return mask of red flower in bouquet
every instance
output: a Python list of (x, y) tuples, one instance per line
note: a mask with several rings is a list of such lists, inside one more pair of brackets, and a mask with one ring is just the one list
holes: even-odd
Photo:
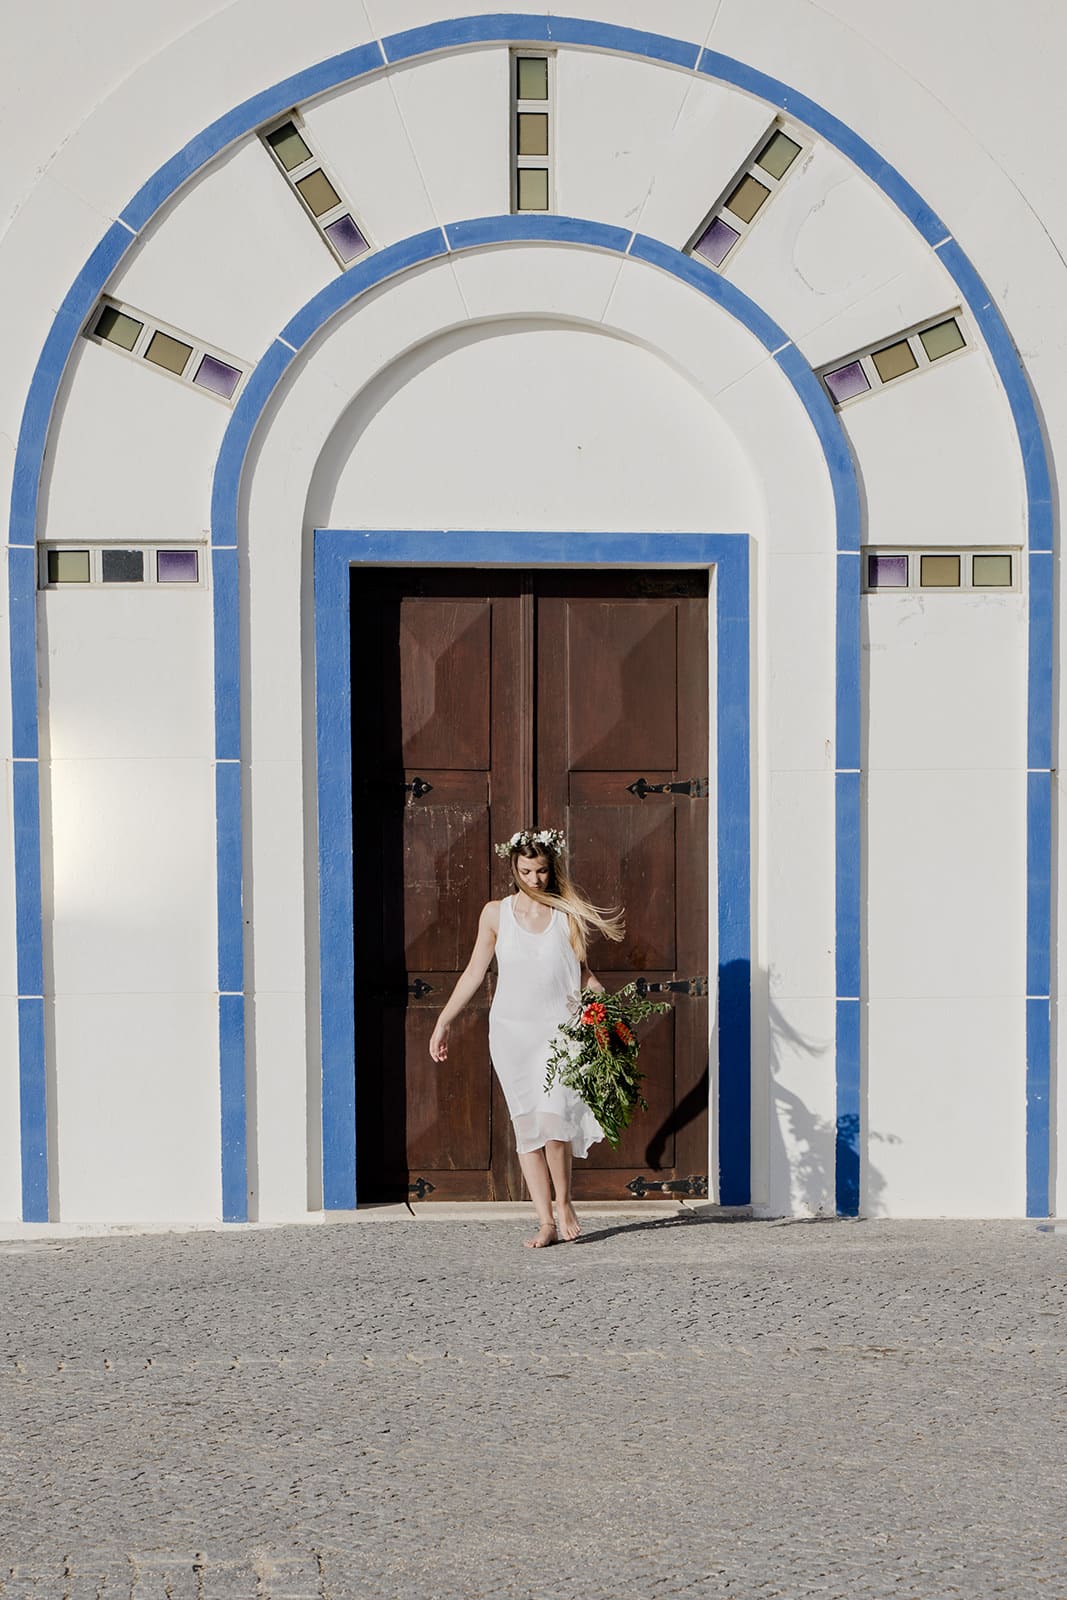
[(615, 1024), (614, 1032), (623, 1043), (628, 1045), (634, 1043), (634, 1035), (630, 1029), (625, 1023), (621, 1021)]
[(594, 1035), (597, 1043), (601, 1050), (607, 1050), (609, 1042), (609, 1037), (607, 1028), (599, 1024), (594, 1027)]
[(589, 1026), (603, 1023), (606, 1016), (605, 1006), (599, 1002), (593, 1002), (586, 1007), (582, 1014), (581, 1021)]

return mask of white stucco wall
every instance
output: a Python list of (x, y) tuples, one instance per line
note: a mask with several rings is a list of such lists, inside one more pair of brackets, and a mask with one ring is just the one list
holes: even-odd
[[(315, 524), (746, 529), (756, 538), (756, 895), (754, 1199), (770, 1211), (833, 1209), (833, 540), (828, 488), (809, 427), (780, 373), (714, 306), (650, 268), (584, 250), (509, 247), (422, 269), (372, 296), (302, 360), (261, 437), (246, 512), (248, 855), (257, 1104), (253, 1203), (263, 1217), (303, 1216), (314, 1188), (313, 929), (309, 928), (308, 529)], [(61, 1219), (200, 1220), (219, 1215), (210, 584), (191, 593), (47, 594), (40, 600), (48, 990)], [(896, 1214), (1016, 1214), (1022, 1210), (1024, 1103), (1025, 596), (874, 596), (865, 602), (866, 726), (868, 1210)], [(1054, 444), (1067, 426), (1062, 198), (1050, 93), (1065, 24), (1037, 7), (1016, 14), (983, 0), (964, 29), (916, 3), (664, 0), (653, 25), (777, 73), (827, 106), (898, 165), (961, 240), (1009, 320)], [(61, 0), (47, 0), (17, 24), (25, 48), (0, 67), (0, 102), (15, 140), (0, 185), (0, 280), (12, 318), (0, 391), (0, 489), (6, 497), (24, 396), (55, 308), (104, 229), (148, 175), (211, 119), (272, 81), (367, 38), (450, 14), (437, 0), (308, 4), (298, 32), (277, 0), (186, 8), (180, 30), (164, 5), (112, 0), (74, 29)], [(682, 244), (774, 114), (758, 98), (662, 66), (565, 48), (558, 69), (557, 208)], [(818, 365), (960, 303), (941, 264), (866, 178), (817, 141), (740, 247), (728, 273)], [(307, 125), (378, 246), (441, 222), (507, 210), (506, 49), (489, 47), (404, 66), (304, 107)], [(246, 138), (190, 183), (146, 230), (107, 287), (116, 296), (253, 363), (294, 310), (335, 274), (331, 258), (255, 138)], [(80, 340), (52, 429), (40, 533), (51, 539), (201, 540), (207, 531), (211, 469), (229, 412), (220, 403)], [(864, 487), (867, 543), (1019, 546), (1025, 539), (1021, 470), (1001, 389), (979, 349), (841, 411)], [(18, 1213), (16, 1016), (9, 759), (0, 815), (0, 1216)], [(647, 28), (637, 0), (600, 0), (581, 14)], [(0, 652), (0, 750), (11, 751), (7, 652)]]

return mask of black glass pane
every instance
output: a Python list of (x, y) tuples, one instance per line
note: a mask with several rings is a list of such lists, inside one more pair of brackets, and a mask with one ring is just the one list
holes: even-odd
[(101, 552), (102, 560), (102, 582), (131, 583), (144, 581), (144, 559), (142, 550), (105, 549)]

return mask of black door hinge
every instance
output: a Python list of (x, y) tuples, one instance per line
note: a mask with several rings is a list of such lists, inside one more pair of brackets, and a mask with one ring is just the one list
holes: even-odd
[(707, 976), (700, 976), (684, 980), (674, 980), (648, 983), (644, 978), (638, 978), (635, 983), (636, 992), (642, 997), (655, 993), (673, 993), (695, 997), (704, 997), (708, 995), (709, 989)]
[(694, 779), (686, 781), (667, 782), (656, 784), (650, 784), (642, 777), (627, 786), (629, 792), (642, 800), (649, 794), (676, 794), (694, 798), (707, 798), (710, 791), (708, 779)]
[(706, 1198), (708, 1194), (708, 1180), (706, 1176), (691, 1176), (681, 1179), (659, 1181), (647, 1179), (642, 1175), (636, 1175), (626, 1186), (627, 1190), (637, 1198), (644, 1198), (650, 1195), (665, 1194), (679, 1194), (694, 1198)]

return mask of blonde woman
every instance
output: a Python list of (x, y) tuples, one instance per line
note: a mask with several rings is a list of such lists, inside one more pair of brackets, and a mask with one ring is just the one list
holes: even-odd
[(571, 1198), (572, 1157), (582, 1157), (604, 1134), (589, 1108), (570, 1090), (557, 1082), (546, 1093), (545, 1078), (550, 1047), (558, 1025), (576, 1011), (580, 988), (604, 989), (586, 964), (587, 940), (594, 929), (617, 943), (624, 935), (623, 917), (592, 905), (570, 881), (564, 859), (565, 839), (558, 830), (522, 831), (495, 849), (510, 862), (515, 892), (482, 908), (474, 950), (436, 1024), (428, 1048), (436, 1062), (446, 1061), (449, 1026), (480, 988), (495, 954), (498, 964), (498, 981), (489, 1015), (490, 1055), (511, 1115), (520, 1164), (540, 1225), (526, 1247), (539, 1248), (576, 1238), (581, 1231)]

